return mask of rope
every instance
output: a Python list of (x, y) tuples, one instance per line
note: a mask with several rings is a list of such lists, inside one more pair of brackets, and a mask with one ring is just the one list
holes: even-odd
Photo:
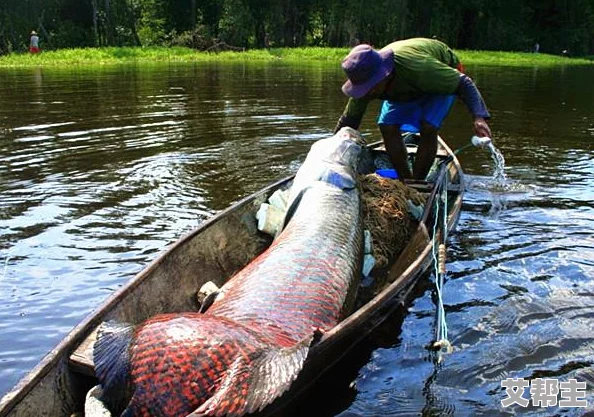
[[(448, 333), (447, 324), (445, 318), (445, 311), (443, 303), (442, 290), (445, 283), (446, 273), (446, 254), (447, 226), (448, 205), (447, 190), (447, 176), (444, 176), (443, 183), (440, 185), (441, 189), (441, 194), (435, 201), (435, 217), (433, 235), (433, 256), (435, 272), (435, 282), (437, 298), (436, 340), (433, 344), (434, 350), (443, 351), (449, 353), (453, 350), (448, 338)], [(438, 244), (436, 240), (440, 221), (444, 221), (441, 226), (442, 236), (442, 243)], [(443, 210), (440, 210), (441, 203), (443, 203)], [(441, 357), (437, 359), (440, 361)]]

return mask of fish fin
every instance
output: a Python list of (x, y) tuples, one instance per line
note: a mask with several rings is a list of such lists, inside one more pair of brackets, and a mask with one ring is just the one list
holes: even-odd
[(202, 417), (206, 416), (215, 417), (238, 417), (248, 413), (260, 411), (288, 390), (302, 369), (313, 338), (313, 334), (291, 348), (267, 350), (251, 361), (243, 356), (238, 357), (229, 368), (216, 393), (205, 402), (196, 410), (186, 417)]
[(129, 377), (130, 363), (130, 359), (129, 348), (132, 340), (133, 328), (131, 325), (109, 321), (101, 324), (98, 330), (97, 339), (94, 345), (93, 354), (96, 375), (100, 382), (103, 390), (102, 400), (106, 402), (112, 410), (121, 410), (126, 406), (131, 394), (131, 382)]
[[(315, 183), (317, 181), (329, 184), (343, 190), (348, 190), (356, 188), (355, 172), (343, 166), (336, 165), (333, 167), (324, 167), (322, 171), (315, 178), (311, 178), (310, 183)], [(300, 204), (304, 194), (312, 186), (311, 184), (305, 187), (304, 187), (288, 202), (281, 230), (283, 230), (292, 218)]]
[(200, 304), (199, 312), (201, 313), (205, 313), (212, 304), (213, 304), (220, 292), (219, 290), (216, 291), (208, 294), (204, 299), (201, 305)]
[(290, 202), (286, 211), (285, 216), (283, 220), (282, 226), (277, 234), (285, 228), (295, 213), (302, 199), (304, 194), (308, 187), (307, 187), (299, 191), (299, 192)]
[(196, 295), (199, 306), (198, 312), (204, 313), (212, 304), (220, 292), (220, 288), (212, 281), (209, 281), (204, 284), (200, 288)]

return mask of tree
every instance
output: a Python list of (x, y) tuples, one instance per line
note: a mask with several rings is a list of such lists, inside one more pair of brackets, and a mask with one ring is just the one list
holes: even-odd
[(529, 51), (538, 41), (542, 52), (557, 53), (567, 49), (573, 55), (594, 54), (594, 0), (426, 0), (422, 2), (405, 0), (212, 0), (1, 0), (0, 5), (0, 53), (26, 50), (30, 31), (34, 29), (38, 31), (46, 48), (87, 46), (168, 45), (176, 38), (191, 39), (200, 38), (202, 45), (212, 44), (217, 38), (231, 45), (246, 47), (264, 47), (267, 39), (276, 46), (320, 45), (325, 46), (351, 46), (358, 42), (368, 42), (380, 47), (394, 40), (415, 36), (436, 37), (456, 48), (473, 49)]

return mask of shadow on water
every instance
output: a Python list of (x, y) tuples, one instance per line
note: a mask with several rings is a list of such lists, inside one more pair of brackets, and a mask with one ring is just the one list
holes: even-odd
[(395, 311), (395, 312), (376, 328), (373, 333), (361, 341), (354, 349), (350, 351), (334, 366), (294, 401), (280, 417), (327, 416), (348, 416), (349, 411), (345, 411), (356, 398), (362, 384), (359, 380), (368, 363), (376, 357), (378, 350), (391, 349), (401, 344), (401, 329), (408, 310), (414, 300), (425, 292), (430, 283), (426, 276), (419, 280), (406, 299)]

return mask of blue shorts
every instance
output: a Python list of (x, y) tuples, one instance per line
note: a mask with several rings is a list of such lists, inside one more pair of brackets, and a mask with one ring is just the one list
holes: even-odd
[(384, 101), (378, 119), (378, 124), (395, 125), (400, 125), (402, 131), (411, 132), (419, 132), (422, 120), (427, 122), (437, 129), (441, 127), (443, 121), (450, 111), (456, 97), (455, 95), (426, 95), (416, 100), (405, 102)]

